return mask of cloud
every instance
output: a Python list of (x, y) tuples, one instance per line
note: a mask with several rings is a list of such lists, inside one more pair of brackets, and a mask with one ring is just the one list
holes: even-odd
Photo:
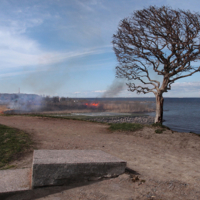
[(172, 92), (186, 92), (185, 94), (189, 93), (193, 93), (200, 92), (200, 82), (180, 82), (172, 84)]
[[(22, 70), (24, 71), (14, 72), (2, 73), (1, 72), (0, 77), (10, 77), (19, 75), (26, 74), (34, 73), (36, 71), (34, 70), (26, 70), (28, 71)], [(41, 71), (43, 71), (42, 69)]]
[(96, 9), (94, 8), (99, 7), (102, 9), (108, 9), (103, 5), (101, 0), (75, 0), (76, 4), (78, 5), (85, 10), (91, 12), (95, 12)]
[(173, 86), (176, 87), (200, 87), (200, 82), (176, 82), (178, 83), (174, 83)]
[[(33, 67), (33, 66), (41, 68), (42, 66), (45, 70), (45, 66), (49, 69), (53, 64), (60, 63), (64, 62), (70, 59), (80, 59), (81, 57), (85, 57), (90, 55), (101, 54), (106, 52), (107, 51), (103, 48), (91, 48), (68, 52), (46, 52), (37, 47), (38, 45), (28, 39), (24, 41), (27, 43), (21, 48), (20, 49), (21, 45), (15, 45), (11, 44), (10, 47), (8, 43), (7, 48), (8, 49), (3, 49), (1, 48), (2, 46), (0, 41), (0, 55), (1, 64), (0, 68), (2, 69), (9, 68), (14, 68), (18, 69), (24, 67), (28, 68), (29, 67)], [(14, 44), (19, 44), (21, 40), (21, 37), (18, 41), (18, 38), (12, 38), (12, 40), (16, 43)], [(28, 49), (26, 53), (25, 54), (24, 49)], [(90, 67), (94, 66), (94, 64)], [(107, 53), (109, 50), (108, 48)], [(81, 66), (84, 66), (84, 62), (83, 65)], [(0, 39), (1, 41), (1, 36)], [(88, 65), (87, 68), (89, 67)]]
[(12, 18), (12, 14), (4, 16), (3, 16), (1, 20), (0, 21), (0, 55), (1, 69), (19, 67), (38, 64), (37, 63), (37, 56), (43, 53), (40, 47), (40, 44), (35, 40), (30, 38), (25, 34), (28, 28), (38, 26), (38, 25), (43, 23), (43, 19), (36, 19), (34, 18), (30, 19), (24, 18), (23, 20), (17, 19)]
[[(100, 54), (106, 49), (101, 45), (97, 45), (92, 48), (89, 47), (85, 48), (81, 48), (74, 50), (64, 49), (66, 50), (53, 50), (45, 49), (42, 43), (33, 38), (29, 37), (27, 33), (31, 30), (38, 30), (38, 27), (45, 23), (45, 20), (53, 18), (52, 16), (47, 14), (40, 14), (37, 8), (30, 11), (30, 7), (26, 7), (18, 10), (17, 14), (13, 10), (11, 15), (5, 14), (0, 21), (0, 54), (1, 70), (11, 68), (15, 68), (30, 67), (42, 65), (49, 65), (62, 62), (66, 60), (71, 58), (80, 57), (88, 55)], [(17, 15), (14, 19), (14, 13)]]
[(99, 93), (103, 93), (107, 90), (97, 90), (95, 91), (92, 92)]
[(169, 97), (200, 97), (200, 82), (196, 81), (197, 82), (177, 82), (173, 84), (172, 85), (171, 90), (170, 90), (166, 93), (164, 93), (164, 96)]
[[(37, 40), (36, 41), (37, 37), (33, 38), (29, 37), (29, 33), (36, 31), (40, 33), (40, 31), (44, 32), (43, 26), (47, 26), (50, 31), (54, 29), (57, 31), (57, 27), (55, 22), (59, 22), (64, 16), (63, 11), (61, 14), (51, 10), (49, 4), (41, 3), (36, 5), (36, 1), (31, 8), (30, 4), (25, 3), (20, 7), (17, 3), (12, 7), (11, 3), (5, 3), (4, 7), (11, 12), (9, 14), (0, 9), (2, 11), (0, 15), (1, 16), (0, 25), (0, 53), (1, 69), (16, 68), (43, 65), (49, 65), (62, 62), (66, 60), (71, 58), (87, 56), (88, 55), (101, 54), (105, 49), (101, 44), (91, 45), (94, 47), (80, 47), (76, 49), (72, 50), (68, 48), (60, 50), (52, 50), (45, 48), (43, 41)], [(82, 4), (95, 5), (96, 1), (86, 1)], [(54, 1), (50, 1), (50, 5), (60, 5), (64, 4), (62, 0), (59, 4), (55, 4)], [(77, 35), (74, 39), (78, 38), (79, 32), (78, 30), (77, 33), (72, 35)], [(85, 27), (85, 35), (87, 35), (90, 29), (86, 31)], [(61, 26), (66, 25), (63, 20)], [(71, 30), (72, 25), (67, 25)], [(68, 32), (67, 30), (63, 30), (63, 33)], [(73, 24), (73, 28), (77, 26), (76, 24)], [(48, 24), (48, 19), (52, 23)], [(69, 36), (66, 41), (69, 42)], [(80, 1), (76, 1), (80, 3)], [(49, 32), (45, 32), (46, 34)]]
[[(88, 11), (90, 11), (94, 12), (94, 8), (93, 10), (92, 8), (89, 4), (88, 6), (88, 1), (84, 1), (76, 0), (75, 2), (84, 9)], [(94, 3), (96, 3), (95, 1)]]

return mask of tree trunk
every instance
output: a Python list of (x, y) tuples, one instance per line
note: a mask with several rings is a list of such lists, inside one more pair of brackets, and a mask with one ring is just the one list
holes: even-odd
[(163, 106), (164, 98), (162, 96), (162, 92), (161, 94), (157, 94), (156, 97), (156, 112), (155, 123), (161, 123), (162, 125), (163, 117)]

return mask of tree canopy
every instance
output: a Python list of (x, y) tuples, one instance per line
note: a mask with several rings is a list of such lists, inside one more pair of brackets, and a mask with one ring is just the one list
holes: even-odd
[[(163, 99), (162, 94), (171, 89), (171, 86), (176, 80), (193, 75), (195, 73), (200, 71), (200, 65), (195, 65), (195, 61), (200, 60), (200, 14), (182, 10), (175, 10), (166, 6), (159, 7), (151, 6), (142, 10), (135, 11), (131, 16), (124, 19), (120, 22), (117, 33), (113, 35), (113, 47), (118, 60), (119, 64), (116, 68), (116, 76), (119, 78), (125, 78), (132, 82), (127, 83), (130, 91), (135, 91), (138, 93), (145, 93), (153, 92), (156, 97), (156, 115), (155, 122), (162, 123), (163, 105)], [(155, 73), (163, 77), (162, 81), (151, 77), (150, 69)]]
[[(137, 11), (132, 14), (132, 16), (124, 19), (120, 22), (117, 33), (113, 35), (113, 44), (114, 50), (119, 62), (119, 66), (116, 67), (117, 71), (117, 77), (124, 77), (130, 80), (138, 80), (142, 82), (143, 86), (132, 83), (128, 84), (130, 91), (137, 91), (138, 93), (159, 92), (165, 92), (171, 88), (171, 84), (177, 80), (191, 75), (199, 71), (200, 71), (200, 67), (191, 62), (200, 58), (200, 34), (199, 36), (200, 28), (200, 15), (197, 13), (191, 13), (190, 11), (176, 10), (164, 6), (160, 8), (150, 6), (149, 8)], [(163, 84), (156, 80), (151, 79), (148, 69), (150, 66), (157, 74), (163, 76), (164, 80)], [(152, 87), (144, 86), (145, 85), (151, 85)]]

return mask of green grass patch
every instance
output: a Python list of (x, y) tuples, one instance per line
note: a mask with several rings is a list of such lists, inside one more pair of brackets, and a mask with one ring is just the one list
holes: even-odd
[(151, 126), (158, 129), (155, 130), (155, 133), (159, 134), (163, 133), (163, 131), (167, 130), (165, 129), (170, 130), (170, 128), (161, 124), (162, 123), (153, 123)]
[(145, 125), (134, 123), (135, 124), (131, 123), (117, 123), (115, 124), (111, 124), (109, 128), (109, 130), (114, 131), (118, 131), (116, 130), (121, 131), (135, 131), (143, 128), (144, 126)]
[(155, 133), (159, 134), (163, 133), (164, 130), (165, 132), (165, 129), (157, 129), (156, 128)]
[(28, 134), (20, 130), (3, 125), (0, 124), (0, 169), (5, 167), (10, 161), (12, 161), (17, 158), (20, 154), (29, 150), (30, 148), (32, 143), (30, 138)]

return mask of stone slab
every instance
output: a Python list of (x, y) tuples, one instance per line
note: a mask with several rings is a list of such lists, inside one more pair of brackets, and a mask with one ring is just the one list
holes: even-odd
[(20, 191), (30, 190), (31, 188), (31, 170), (30, 168), (26, 168), (24, 169), (6, 170), (0, 170), (0, 194), (3, 193), (15, 192)]
[(104, 152), (99, 150), (35, 150), (33, 156), (33, 163), (32, 170), (33, 168), (32, 177), (32, 186), (33, 188), (37, 187), (67, 184), (79, 180), (85, 180), (97, 178), (108, 177), (112, 177), (117, 176), (124, 173), (126, 165), (126, 161), (122, 160)]

